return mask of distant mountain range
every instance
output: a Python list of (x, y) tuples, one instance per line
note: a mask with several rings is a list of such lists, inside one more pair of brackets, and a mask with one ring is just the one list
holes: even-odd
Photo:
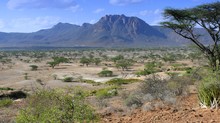
[(106, 15), (100, 19), (97, 23), (93, 24), (85, 23), (81, 26), (67, 23), (59, 23), (51, 28), (49, 29), (44, 29), (36, 32), (30, 33), (8, 33), (0, 32), (0, 47), (17, 47), (40, 46), (65, 47), (89, 46), (87, 47), (140, 47), (163, 46), (178, 46), (186, 44), (186, 40), (173, 32), (172, 30), (158, 26), (151, 26), (142, 20), (136, 17), (128, 17), (124, 15)]

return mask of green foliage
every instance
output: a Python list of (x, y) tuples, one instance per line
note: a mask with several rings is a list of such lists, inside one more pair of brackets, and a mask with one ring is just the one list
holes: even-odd
[(64, 57), (53, 57), (53, 60), (57, 62), (58, 64), (61, 63), (65, 63), (69, 62), (69, 59)]
[(121, 68), (123, 71), (129, 69), (127, 68), (133, 65), (133, 60), (129, 59), (120, 59), (122, 60), (117, 60), (116, 65), (117, 68)]
[(118, 60), (120, 60), (124, 59), (124, 56), (120, 55), (113, 57), (112, 60), (115, 64)]
[(140, 82), (140, 80), (136, 79), (125, 79), (119, 78), (116, 78), (112, 79), (106, 82), (106, 84), (115, 85), (130, 84), (128, 83)]
[(101, 82), (95, 82), (94, 80), (82, 79), (81, 82), (91, 84), (94, 86), (98, 86), (102, 84)]
[(84, 65), (82, 66), (86, 65), (87, 66), (93, 61), (89, 58), (83, 57), (80, 59), (80, 63), (81, 63)]
[(136, 71), (136, 75), (147, 75), (155, 73), (160, 71), (160, 69), (159, 69), (162, 65), (162, 63), (161, 62), (157, 62), (153, 61), (154, 62), (147, 62), (145, 65), (145, 69), (137, 72)]
[(109, 70), (103, 70), (99, 73), (97, 74), (101, 77), (109, 77), (113, 76), (113, 72)]
[(101, 63), (101, 59), (99, 58), (93, 58), (93, 63), (95, 63), (95, 65), (99, 65)]
[(117, 95), (118, 94), (117, 87), (113, 87), (115, 86), (111, 87), (110, 87), (97, 90), (93, 92), (96, 96), (96, 97), (100, 99), (109, 98)]
[(13, 102), (13, 100), (8, 98), (2, 98), (4, 99), (0, 99), (0, 109), (2, 107), (6, 107), (10, 106)]
[(54, 61), (50, 62), (47, 62), (48, 65), (49, 63), (50, 67), (54, 68), (55, 66), (59, 64), (58, 62)]
[(65, 77), (63, 80), (63, 82), (72, 82), (73, 81), (73, 77)]
[(21, 110), (17, 116), (16, 121), (18, 123), (40, 122), (54, 122), (58, 123), (69, 122), (93, 122), (97, 119), (92, 108), (88, 105), (84, 103), (84, 95), (81, 93), (74, 93), (74, 96), (71, 96), (69, 93), (60, 91), (50, 90), (40, 90), (40, 91), (27, 98), (27, 105)]
[(69, 62), (69, 59), (68, 59), (64, 57), (53, 57), (53, 61), (49, 62), (46, 63), (50, 65), (50, 67), (54, 68), (55, 66), (60, 64), (61, 63), (65, 63)]
[(36, 71), (38, 68), (38, 66), (36, 65), (30, 65), (29, 68), (30, 66), (32, 71)]
[(198, 93), (199, 99), (201, 104), (205, 106), (209, 106), (213, 108), (215, 106), (219, 106), (220, 102), (220, 83), (219, 79), (220, 80), (218, 76), (220, 75), (218, 74), (214, 75), (213, 73), (212, 75), (208, 75), (208, 77), (204, 78), (203, 82), (199, 85), (198, 89)]

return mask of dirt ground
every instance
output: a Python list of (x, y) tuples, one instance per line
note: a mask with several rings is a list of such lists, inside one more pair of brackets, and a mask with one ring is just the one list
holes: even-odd
[(145, 111), (138, 109), (134, 111), (129, 114), (109, 114), (103, 117), (102, 122), (103, 123), (219, 123), (220, 121), (220, 116), (219, 118), (220, 113), (219, 109), (201, 109), (198, 104), (197, 94), (193, 94), (191, 95), (183, 98), (179, 100), (179, 104), (176, 106), (169, 106), (162, 108), (156, 109), (152, 111)]

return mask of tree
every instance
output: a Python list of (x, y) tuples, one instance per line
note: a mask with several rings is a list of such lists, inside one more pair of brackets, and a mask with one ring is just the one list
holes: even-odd
[(55, 66), (60, 64), (61, 63), (65, 63), (69, 62), (69, 59), (64, 57), (53, 57), (53, 61), (49, 62), (46, 63), (50, 65), (50, 67), (54, 68)]
[(117, 68), (121, 68), (123, 70), (121, 71), (127, 70), (129, 66), (132, 66), (133, 62), (132, 60), (126, 59), (122, 59), (117, 61), (116, 66)]
[(124, 59), (124, 56), (120, 55), (113, 57), (112, 60), (115, 64), (118, 60), (120, 60)]
[(95, 65), (99, 65), (101, 63), (101, 59), (99, 58), (94, 58), (93, 61), (95, 64)]
[(48, 65), (49, 63), (50, 67), (54, 68), (57, 64), (58, 66), (58, 62), (54, 61), (50, 62), (47, 62)]
[(66, 63), (69, 62), (69, 59), (64, 57), (53, 57), (53, 60), (57, 62), (58, 64), (62, 63)]
[[(162, 25), (171, 29), (176, 33), (185, 38), (188, 39), (194, 43), (204, 54), (208, 59), (213, 70), (214, 71), (218, 70), (220, 65), (220, 51), (219, 47), (220, 35), (220, 2), (215, 2), (213, 3), (205, 4), (197, 6), (192, 8), (184, 9), (175, 9), (171, 8), (165, 9), (164, 14), (163, 14), (165, 18), (167, 21), (161, 22), (161, 26)], [(207, 42), (205, 43), (209, 43), (209, 46), (206, 46), (206, 44), (202, 42), (201, 37), (204, 36), (200, 33), (196, 32), (195, 27), (199, 26), (203, 28), (208, 34), (211, 38), (211, 43)]]
[(85, 63), (86, 64), (87, 68), (90, 63), (91, 63), (91, 59), (84, 57), (83, 56), (80, 60), (80, 63), (82, 63), (84, 67)]

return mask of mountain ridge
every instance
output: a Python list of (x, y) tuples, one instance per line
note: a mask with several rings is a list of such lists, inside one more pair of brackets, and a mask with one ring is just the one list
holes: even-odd
[(74, 47), (78, 46), (101, 47), (135, 47), (158, 46), (179, 46), (184, 44), (181, 40), (185, 40), (173, 32), (169, 29), (165, 29), (159, 26), (152, 26), (148, 24), (144, 21), (137, 17), (128, 17), (122, 14), (123, 15), (106, 15), (102, 17), (94, 24), (84, 23), (81, 26), (73, 24), (59, 22), (59, 23), (48, 29), (43, 29), (35, 32), (29, 33), (8, 33), (0, 32), (0, 47), (11, 46), (19, 47), (20, 46), (54, 46), (54, 47), (58, 46), (67, 47), (71, 46)]

